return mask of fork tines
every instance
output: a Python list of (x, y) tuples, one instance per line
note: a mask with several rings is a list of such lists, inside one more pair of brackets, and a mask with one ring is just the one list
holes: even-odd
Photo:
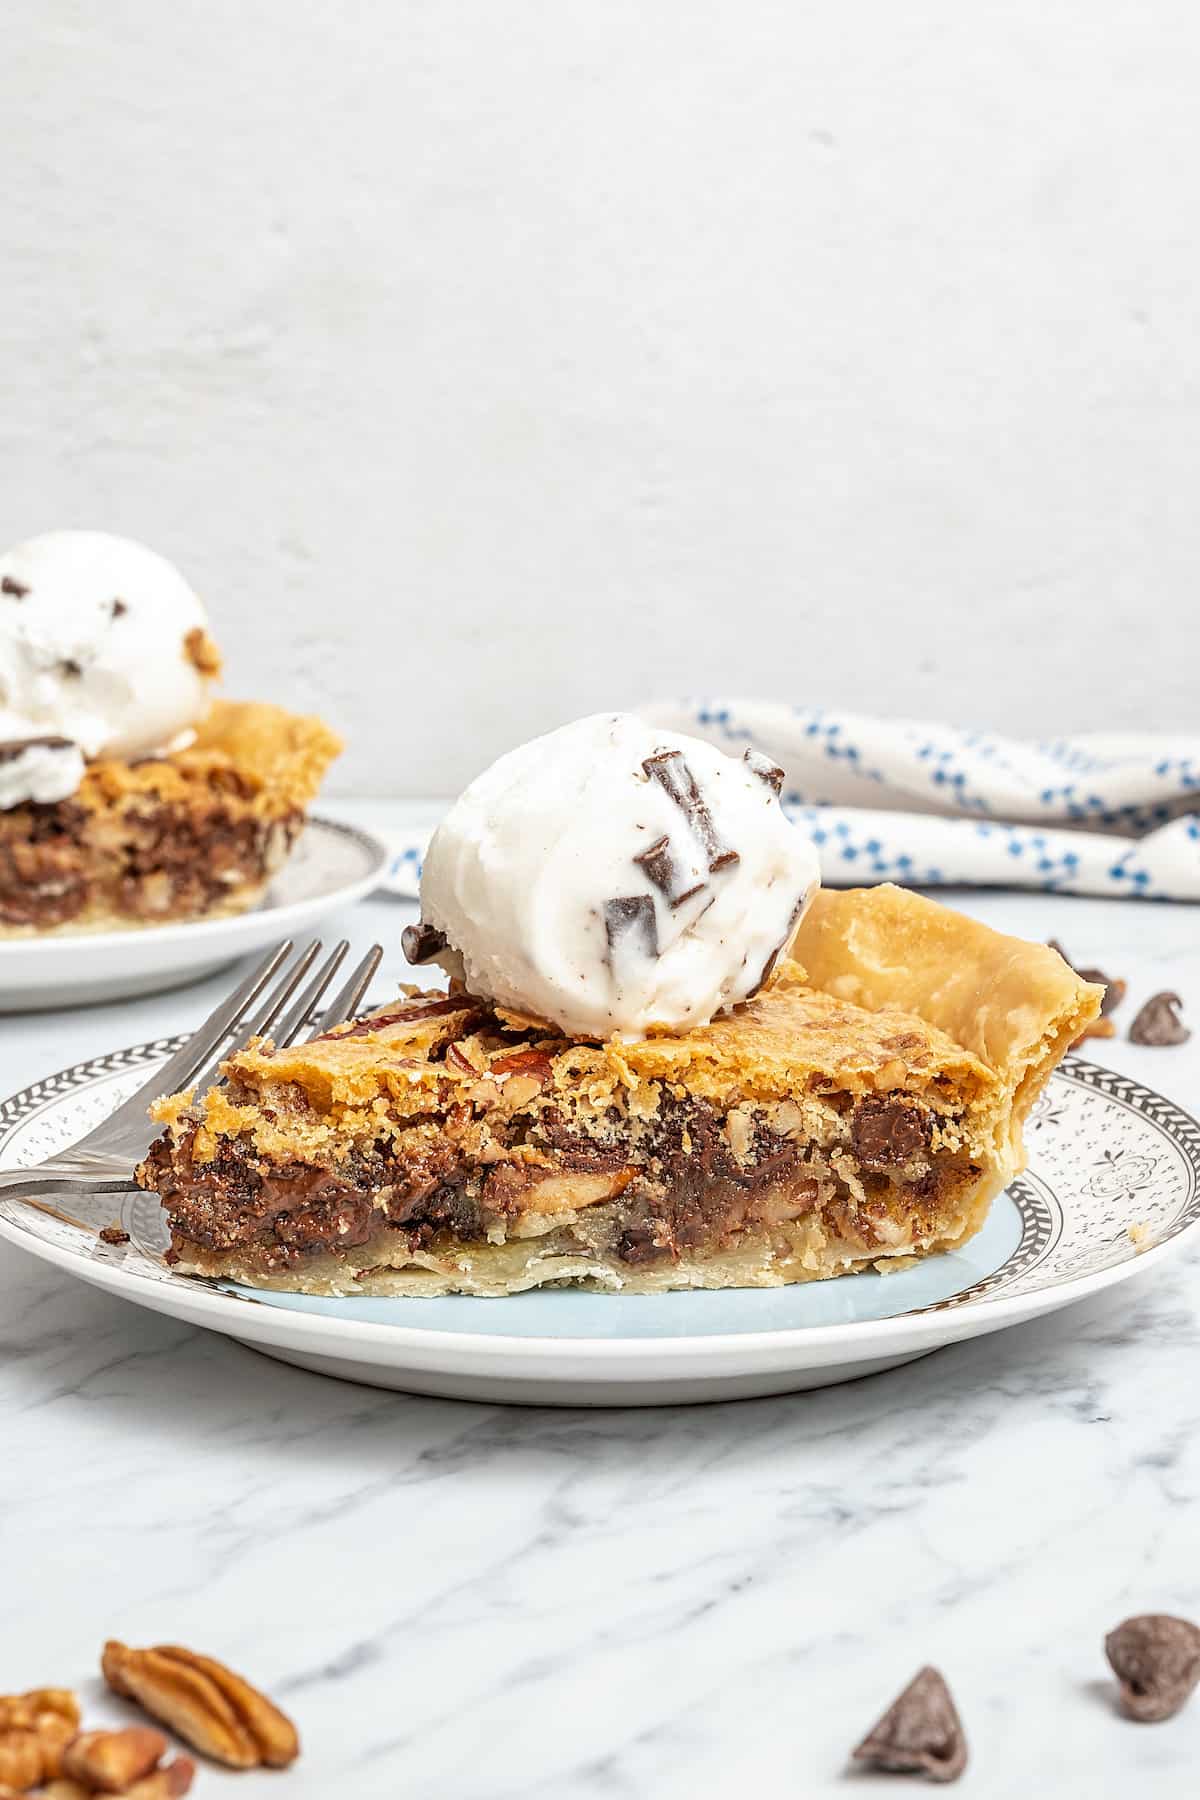
[(293, 943), (288, 939), (269, 954), (154, 1079), (159, 1094), (193, 1086), (198, 1098), (219, 1080), (221, 1062), (246, 1047), (253, 1039), (270, 1037), (277, 1047), (290, 1046), (310, 1025), (314, 1036), (347, 1019), (358, 1005), (382, 957), (382, 946), (372, 946), (323, 1012), (319, 1004), (347, 955), (349, 944), (344, 938), (335, 945), (297, 996), (297, 992), (319, 957), (323, 945), (316, 939), (292, 959)]
[(314, 941), (292, 959), (294, 944), (288, 939), (274, 948), (236, 987), (190, 1038), (129, 1097), (85, 1136), (52, 1159), (58, 1178), (84, 1177), (92, 1187), (102, 1176), (111, 1188), (116, 1177), (125, 1182), (151, 1142), (155, 1131), (147, 1114), (154, 1100), (190, 1088), (198, 1098), (219, 1082), (221, 1062), (256, 1038), (269, 1036), (278, 1047), (290, 1046), (309, 1026), (314, 1037), (351, 1017), (359, 1004), (383, 954), (380, 945), (372, 946), (323, 1012), (320, 1003), (347, 955), (348, 941), (339, 942), (302, 987), (320, 954), (322, 943)]
[(321, 1000), (345, 958), (349, 948), (348, 940), (341, 940), (324, 959), (298, 997), (292, 1000), (323, 949), (320, 940), (314, 940), (283, 971), (256, 1011), (241, 1019), (229, 1040), (217, 1046), (204, 1069), (195, 1077), (198, 1096), (218, 1080), (220, 1062), (244, 1049), (255, 1038), (270, 1038), (278, 1048), (294, 1043), (306, 1027), (312, 1026), (312, 1037), (347, 1019), (358, 1005), (382, 957), (382, 946), (373, 945), (324, 1011), (320, 1007)]

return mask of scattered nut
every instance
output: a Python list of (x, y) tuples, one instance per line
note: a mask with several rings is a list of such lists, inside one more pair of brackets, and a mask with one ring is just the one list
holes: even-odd
[(231, 1767), (286, 1766), (299, 1754), (299, 1741), (294, 1726), (264, 1695), (221, 1663), (177, 1646), (163, 1645), (144, 1650), (131, 1649), (116, 1640), (106, 1643), (102, 1658), (103, 1675), (115, 1692), (136, 1701), (200, 1752)]
[(63, 1749), (75, 1734), (80, 1718), (74, 1694), (62, 1689), (38, 1689), (23, 1695), (0, 1696), (0, 1783), (22, 1792), (59, 1775)]
[(1130, 1026), (1128, 1036), (1132, 1043), (1150, 1047), (1177, 1046), (1189, 1040), (1191, 1032), (1177, 1015), (1182, 1002), (1178, 994), (1164, 991), (1154, 995), (1143, 1005)]
[(490, 1062), (488, 1073), (494, 1078), (501, 1080), (518, 1075), (530, 1078), (538, 1089), (552, 1081), (553, 1069), (549, 1056), (539, 1049), (525, 1049), (496, 1058)]
[(919, 1672), (853, 1752), (853, 1759), (887, 1772), (924, 1775), (937, 1782), (952, 1782), (962, 1775), (967, 1763), (967, 1748), (961, 1722), (946, 1683), (940, 1673), (928, 1665)]
[(180, 1756), (124, 1790), (124, 1800), (175, 1800), (188, 1792), (194, 1779), (195, 1765), (190, 1758)]
[(201, 675), (210, 678), (217, 676), (221, 669), (221, 655), (215, 643), (202, 627), (193, 627), (185, 636), (183, 642), (184, 654)]
[(134, 1782), (154, 1770), (168, 1750), (168, 1741), (161, 1733), (149, 1727), (134, 1726), (119, 1730), (96, 1730), (80, 1733), (67, 1747), (62, 1760), (62, 1772), (90, 1788), (121, 1793)]
[(98, 1235), (99, 1240), (109, 1246), (120, 1246), (130, 1242), (130, 1234), (114, 1223), (99, 1230)]
[(18, 1729), (3, 1734), (0, 1738), (0, 1784), (22, 1791), (32, 1788), (51, 1772), (45, 1767), (40, 1738), (30, 1730)]
[(1189, 1621), (1168, 1615), (1149, 1614), (1128, 1618), (1105, 1638), (1105, 1653), (1120, 1683), (1120, 1705), (1127, 1716), (1140, 1722), (1160, 1722), (1178, 1713), (1200, 1681), (1200, 1628)]
[(467, 1053), (463, 1045), (453, 1042), (446, 1049), (444, 1061), (446, 1065), (460, 1075), (475, 1079), (483, 1072)]
[(30, 1691), (22, 1695), (0, 1696), (0, 1731), (15, 1727), (31, 1728), (37, 1717), (47, 1714), (58, 1714), (74, 1727), (78, 1727), (81, 1715), (76, 1696), (71, 1690), (55, 1688), (43, 1688)]

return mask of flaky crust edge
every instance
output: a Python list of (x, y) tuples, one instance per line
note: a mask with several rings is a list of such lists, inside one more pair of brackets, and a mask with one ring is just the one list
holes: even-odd
[[(127, 797), (145, 794), (162, 800), (205, 805), (210, 804), (210, 782), (221, 804), (233, 811), (273, 818), (305, 810), (315, 797), (327, 769), (343, 748), (342, 740), (322, 720), (263, 702), (220, 700), (214, 702), (190, 746), (165, 756), (132, 763), (102, 757), (86, 769), (77, 798), (93, 812), (117, 806)], [(230, 768), (250, 791), (247, 799), (234, 797), (220, 787), (220, 773)]]
[(819, 891), (801, 924), (791, 949), (813, 986), (873, 1011), (893, 1005), (919, 1017), (972, 1053), (998, 1076), (1005, 1099), (1010, 1097), (1014, 1133), (1065, 1052), (1100, 1011), (1104, 988), (1082, 980), (1050, 946), (1003, 934), (949, 907), (889, 883), (874, 888)]

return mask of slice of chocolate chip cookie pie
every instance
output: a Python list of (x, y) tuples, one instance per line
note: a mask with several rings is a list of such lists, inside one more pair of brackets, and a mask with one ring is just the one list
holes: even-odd
[(817, 894), (774, 978), (752, 998), (701, 1027), (604, 1042), (572, 1036), (461, 991), (415, 994), (309, 1043), (280, 1051), (261, 1041), (229, 1060), (226, 1082), (194, 1107), (185, 1093), (156, 1106), (165, 1130), (138, 1175), (162, 1196), (180, 1271), (320, 1294), (501, 1295), (560, 1281), (630, 1292), (699, 1287), (772, 1286), (894, 1265), (961, 1245), (981, 1226), (992, 1200), (1022, 1164), (1021, 1124), (1066, 1048), (1098, 1012), (1102, 990), (1080, 980), (1053, 950), (998, 934), (935, 903), (893, 887)]
[(340, 750), (340, 739), (319, 720), (263, 703), (217, 700), (183, 749), (132, 761), (107, 755), (89, 763), (70, 797), (0, 809), (0, 938), (63, 930), (103, 930), (233, 914), (255, 905), (292, 848), (327, 767)]

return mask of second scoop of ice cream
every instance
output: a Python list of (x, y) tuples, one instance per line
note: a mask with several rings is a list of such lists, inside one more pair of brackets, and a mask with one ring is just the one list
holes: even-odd
[(108, 755), (130, 758), (162, 753), (206, 715), (217, 661), (202, 603), (171, 563), (141, 544), (104, 533), (65, 530), (30, 539), (0, 555), (0, 741), (9, 753), (8, 774), (15, 798), (0, 779), (0, 806), (23, 798), (52, 799), (73, 791), (86, 758)]
[(662, 731), (631, 715), (588, 717), (508, 753), (470, 785), (440, 825), (427, 853), (422, 878), (422, 925), (405, 934), (411, 960), (437, 957), (475, 992), (511, 1009), (550, 1020), (568, 1033), (596, 1037), (696, 1026), (754, 993), (766, 978), (820, 881), (814, 845), (788, 821), (778, 800), (782, 773), (753, 753), (736, 759), (698, 740)]

